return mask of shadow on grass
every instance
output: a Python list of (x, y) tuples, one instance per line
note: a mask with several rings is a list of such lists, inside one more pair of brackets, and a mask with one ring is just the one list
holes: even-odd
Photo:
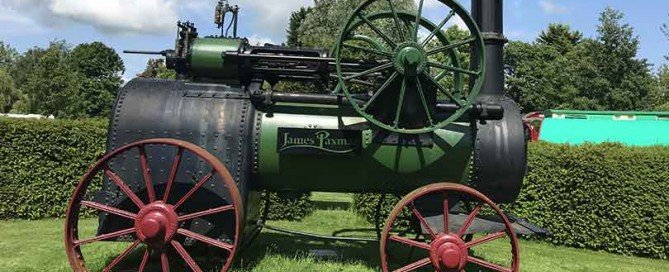
[[(240, 255), (240, 261), (244, 264), (241, 268), (245, 270), (250, 270), (268, 255), (278, 255), (290, 259), (297, 257), (312, 257), (317, 260), (345, 264), (358, 263), (369, 267), (378, 270), (379, 263), (378, 242), (351, 242), (329, 241), (315, 240), (309, 238), (271, 232), (264, 232)], [(327, 251), (336, 253), (336, 256), (320, 257), (313, 253), (319, 251)]]

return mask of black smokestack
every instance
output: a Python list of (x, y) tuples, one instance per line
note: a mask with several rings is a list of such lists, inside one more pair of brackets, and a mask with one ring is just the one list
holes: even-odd
[(503, 33), (503, 0), (472, 0), (472, 15), (481, 30), (485, 43), (485, 54), (487, 59), (486, 72), (486, 76), (481, 93), (483, 95), (502, 95), (504, 92), (504, 86), (505, 82), (504, 75), (504, 46), (507, 41)]

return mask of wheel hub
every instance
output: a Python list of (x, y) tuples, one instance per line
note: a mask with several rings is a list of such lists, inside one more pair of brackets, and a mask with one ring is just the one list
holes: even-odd
[(159, 201), (145, 206), (145, 207), (140, 210), (135, 221), (135, 227), (138, 238), (143, 242), (148, 245), (155, 248), (159, 248), (169, 243), (175, 234), (178, 226), (178, 216), (174, 210), (173, 206)]
[(461, 271), (467, 265), (468, 250), (464, 241), (458, 236), (454, 234), (443, 234), (432, 242), (430, 252), (430, 259), (434, 267), (439, 271), (445, 271), (449, 272), (454, 271)]
[(424, 71), (426, 67), (427, 61), (427, 55), (425, 51), (422, 46), (414, 42), (406, 42), (398, 46), (394, 53), (394, 65), (397, 71), (402, 74), (408, 76), (416, 76)]

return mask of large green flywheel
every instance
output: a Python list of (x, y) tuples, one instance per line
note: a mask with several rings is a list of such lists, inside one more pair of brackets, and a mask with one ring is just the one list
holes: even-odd
[[(352, 103), (355, 110), (372, 124), (389, 131), (406, 134), (421, 134), (440, 129), (454, 122), (469, 110), (483, 84), (485, 60), (483, 56), (484, 44), (481, 33), (473, 19), (461, 5), (452, 0), (432, 0), (429, 11), (433, 16), (427, 16), (426, 0), (419, 1), (417, 11), (409, 10), (393, 0), (367, 0), (360, 5), (346, 23), (334, 49), (339, 88)], [(468, 36), (457, 40), (449, 39), (444, 30), (455, 22), (464, 22)], [(360, 72), (350, 72), (351, 60), (362, 59), (375, 64)], [(437, 24), (427, 17), (434, 17), (435, 12), (445, 15)], [(468, 52), (475, 52), (479, 57), (472, 57)]]

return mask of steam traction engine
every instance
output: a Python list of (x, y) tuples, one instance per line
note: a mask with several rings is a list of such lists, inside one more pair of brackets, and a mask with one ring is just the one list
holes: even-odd
[[(368, 0), (361, 4), (346, 22), (332, 51), (269, 45), (253, 46), (236, 34), (238, 8), (219, 2), (216, 24), (225, 31), (225, 16), (231, 13), (234, 34), (201, 38), (193, 24), (180, 22), (176, 49), (153, 53), (165, 55), (168, 67), (178, 72), (179, 80), (134, 79), (119, 91), (109, 129), (108, 153), (82, 177), (69, 205), (65, 230), (65, 245), (69, 262), (74, 271), (102, 270), (165, 271), (171, 269), (228, 271), (241, 247), (259, 232), (259, 191), (375, 192), (403, 196), (388, 218), (380, 236), (380, 266), (383, 271), (459, 271), (482, 268), (494, 271), (519, 271), (518, 233), (530, 233), (534, 228), (503, 213), (496, 203), (512, 203), (518, 195), (526, 168), (526, 139), (518, 106), (503, 96), (502, 37), (502, 0), (472, 0), (472, 16), (454, 0), (433, 1), (430, 11), (439, 10), (440, 20), (432, 21), (422, 0), (416, 10), (407, 11), (391, 0)], [(447, 36), (444, 29), (457, 19), (465, 24), (470, 36), (457, 40)], [(100, 257), (99, 248), (112, 243), (117, 251), (110, 256)], [(286, 82), (304, 91), (284, 92), (276, 89)], [(492, 247), (494, 259), (481, 252)], [(97, 214), (97, 220), (86, 219)]]

